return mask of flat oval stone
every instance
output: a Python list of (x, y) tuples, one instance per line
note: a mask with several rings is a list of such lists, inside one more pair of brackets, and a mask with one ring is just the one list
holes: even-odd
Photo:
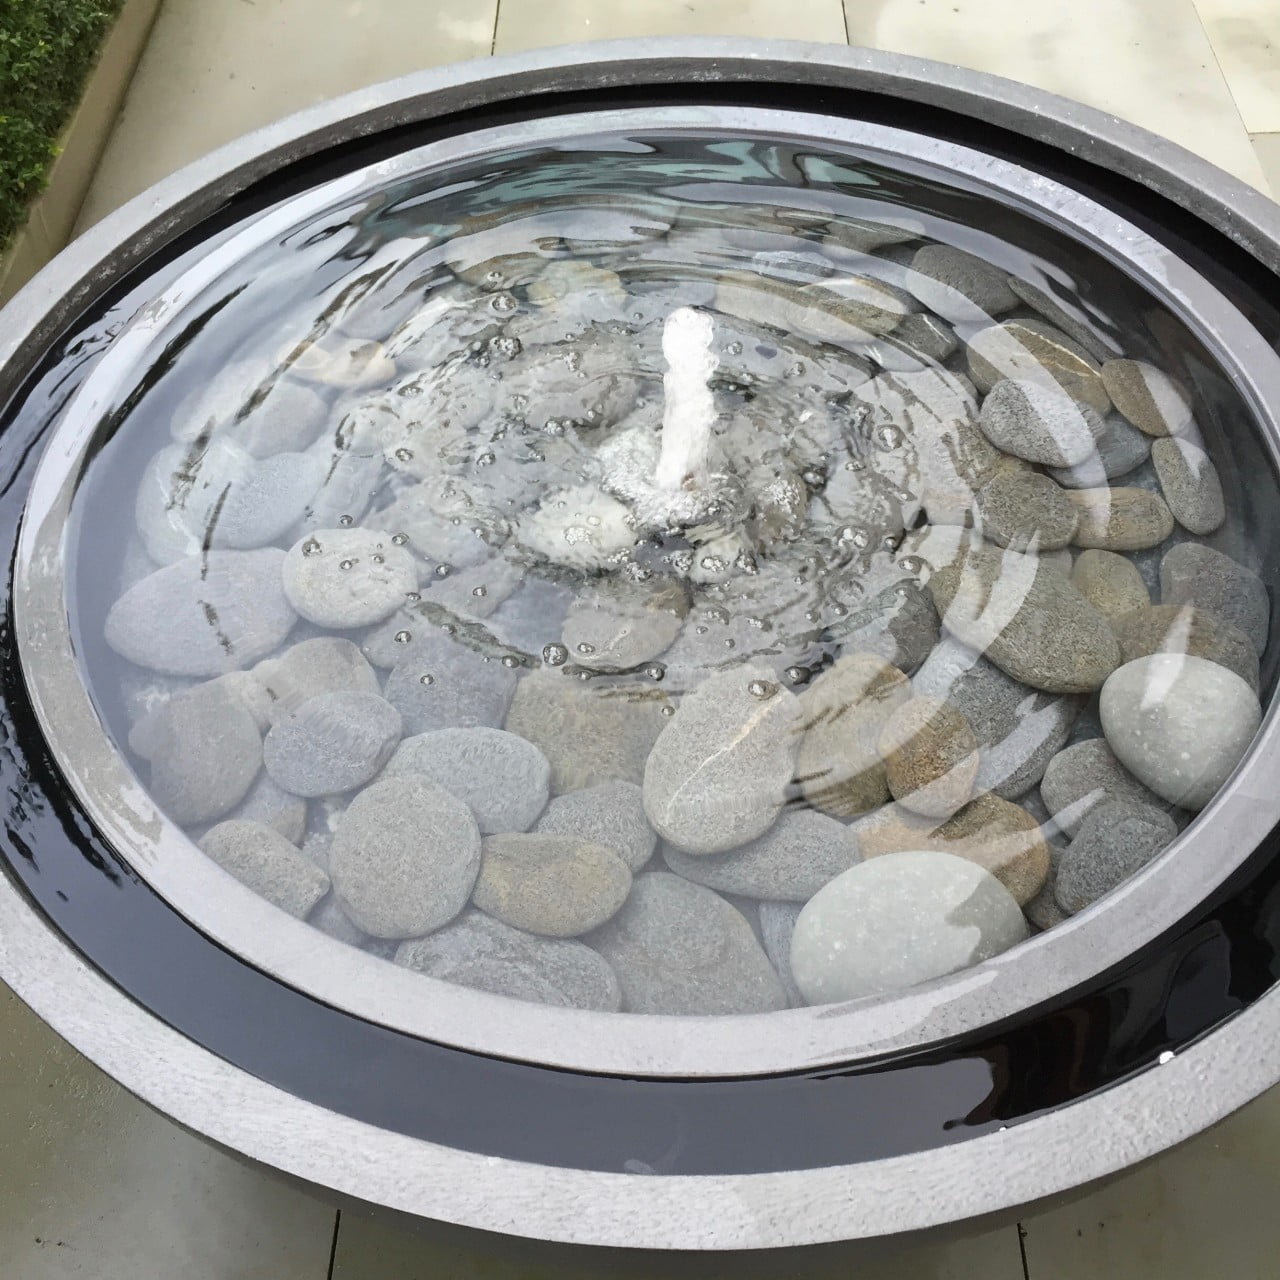
[(909, 675), (918, 669), (937, 645), (940, 635), (940, 622), (936, 608), (924, 587), (914, 579), (903, 579), (884, 588), (860, 607), (846, 607), (845, 615), (830, 622), (826, 630), (828, 638), (842, 645), (842, 656), (860, 653), (875, 655)]
[(1256, 694), (1259, 688), (1259, 667), (1258, 656), (1247, 636), (1237, 628), (1192, 605), (1161, 605), (1141, 608), (1124, 617), (1116, 626), (1124, 663), (1156, 653), (1184, 653), (1220, 664), (1241, 677)]
[(1067, 494), (1049, 477), (1036, 472), (1010, 469), (998, 473), (975, 495), (974, 522), (989, 542), (1019, 551), (1049, 552), (1067, 547), (1076, 534), (1078, 516)]
[(1120, 662), (1120, 647), (1105, 616), (1089, 603), (1061, 573), (1032, 557), (986, 548), (973, 548), (960, 564), (952, 564), (932, 574), (927, 584), (947, 630), (972, 649), (982, 653), (1013, 678), (1038, 689), (1059, 693), (1089, 692), (1100, 685)]
[(1096, 410), (1078, 403), (1055, 384), (1032, 379), (1008, 377), (995, 382), (983, 401), (979, 422), (985, 436), (1002, 452), (1035, 463), (1058, 468), (1082, 465), (1095, 454), (1098, 440), (1103, 431), (1103, 422)]
[(1084, 701), (1080, 695), (1050, 695), (1019, 682), (953, 638), (947, 638), (936, 648), (914, 679), (916, 693), (947, 701), (963, 715), (978, 743), (980, 762), (973, 789), (976, 794), (989, 791), (1005, 799), (1016, 800), (1039, 783), (1047, 764), (1067, 741)]
[(627, 608), (621, 601), (598, 598), (578, 598), (570, 605), (561, 636), (574, 661), (594, 669), (605, 671), (621, 671), (636, 667), (660, 656), (678, 636), (683, 625), (683, 617), (672, 609), (648, 608), (639, 603)]
[(419, 584), (412, 554), (383, 533), (357, 527), (316, 530), (297, 541), (284, 558), (282, 575), (285, 593), (299, 614), (321, 626), (343, 629), (370, 625), (388, 617)]
[(299, 919), (304, 919), (330, 890), (329, 877), (273, 828), (253, 821), (226, 821), (212, 828), (200, 841), (200, 848), (214, 861), (269, 902)]
[(748, 665), (714, 675), (684, 696), (678, 709), (654, 743), (646, 764), (643, 785), (645, 812), (657, 833), (682, 851), (697, 854), (724, 852), (763, 834), (779, 817), (794, 770), (799, 739), (800, 700), (773, 681), (770, 668)]
[(475, 650), (436, 626), (420, 632), (386, 680), (385, 697), (401, 714), (406, 734), (413, 735), (454, 727), (501, 726), (512, 704), (519, 677), (518, 668), (508, 666), (495, 656)]
[(1051, 760), (1041, 782), (1040, 796), (1056, 824), (1069, 836), (1075, 837), (1084, 819), (1096, 808), (1112, 801), (1122, 801), (1144, 806), (1161, 807), (1164, 803), (1122, 765), (1103, 738), (1091, 738), (1072, 744)]
[(948, 702), (919, 695), (898, 707), (885, 723), (879, 738), (879, 751), (885, 762), (889, 791), (903, 807), (928, 817), (948, 819), (969, 801), (978, 774), (980, 761), (977, 739), (961, 712)]
[(620, 1008), (621, 993), (618, 981), (607, 961), (589, 947), (576, 941), (535, 937), (472, 909), (432, 935), (403, 942), (396, 952), (395, 963), (435, 978), (519, 1000), (561, 1007), (615, 1012)]
[(626, 900), (632, 884), (631, 874), (620, 858), (607, 847), (566, 835), (513, 833), (490, 836), (483, 840), (481, 870), (473, 892), (474, 906), (516, 928), (542, 936), (574, 937), (591, 931), (612, 917)]
[(1187, 440), (1167, 438), (1158, 440), (1152, 445), (1151, 456), (1165, 500), (1175, 519), (1191, 533), (1203, 536), (1213, 532), (1222, 525), (1226, 517), (1224, 495), (1216, 467), (1203, 449)]
[(298, 618), (285, 596), (280, 581), (285, 553), (275, 547), (249, 551), (213, 551), (185, 559), (154, 572), (126, 591), (111, 608), (105, 622), (105, 640), (115, 652), (140, 666), (173, 675), (216, 676), (251, 665), (280, 646)]
[(370, 517), (366, 527), (384, 531), (392, 537), (404, 537), (408, 547), (419, 556), (458, 568), (468, 568), (488, 560), (508, 532), (507, 521), (494, 507), (482, 504), (456, 477), (435, 476), (403, 492), (389, 506)]
[(809, 1005), (826, 1004), (904, 989), (971, 966), (1011, 948), (1029, 935), (1020, 907), (995, 877), (975, 864), (947, 854), (923, 851), (903, 851), (856, 866), (827, 885), (801, 911), (792, 937), (791, 966), (795, 982)]
[(407, 774), (428, 778), (461, 799), (469, 806), (483, 835), (504, 832), (527, 832), (547, 804), (551, 764), (537, 747), (517, 735), (487, 726), (438, 730), (403, 739), (387, 763), (384, 776)]
[(1270, 621), (1270, 602), (1267, 588), (1258, 575), (1218, 550), (1195, 542), (1185, 542), (1172, 547), (1161, 560), (1159, 578), (1161, 603), (1165, 605), (1197, 605), (1222, 621), (1232, 624), (1248, 635), (1256, 650), (1261, 654), (1266, 646)]
[(1099, 488), (1132, 471), (1146, 461), (1151, 451), (1151, 439), (1128, 423), (1120, 414), (1113, 412), (1105, 416), (1095, 442), (1095, 449), (1079, 463), (1068, 467), (1050, 467), (1047, 472), (1057, 483), (1067, 488)]
[(637, 784), (622, 780), (615, 780), (563, 794), (552, 799), (532, 829), (539, 833), (573, 835), (584, 841), (605, 846), (620, 857), (632, 873), (638, 872), (650, 859), (656, 847), (657, 838), (644, 813), (642, 788)]
[(1022, 905), (1042, 890), (1050, 864), (1047, 841), (1035, 817), (1020, 806), (988, 794), (978, 796), (956, 814), (943, 822), (914, 814), (899, 805), (879, 811), (856, 826), (864, 860), (907, 850), (935, 850), (971, 860), (991, 872)]
[(911, 260), (911, 270), (906, 277), (906, 284), (927, 309), (949, 321), (960, 324), (984, 323), (987, 319), (1013, 309), (1019, 301), (1009, 287), (1007, 273), (976, 255), (944, 244), (932, 244), (920, 248)]
[(205, 823), (228, 814), (245, 797), (263, 765), (262, 739), (256, 721), (233, 687), (217, 680), (194, 686), (151, 711), (130, 735), (130, 746), (150, 764), (149, 791), (154, 801), (173, 821), (183, 825)]
[(263, 744), (264, 764), (272, 779), (287, 792), (310, 798), (344, 793), (366, 784), (384, 767), (401, 738), (402, 724), (399, 712), (378, 694), (349, 690), (340, 690), (317, 695), (302, 703), (294, 713), (275, 722)]
[(1187, 429), (1193, 420), (1189, 398), (1184, 390), (1162, 370), (1147, 362), (1133, 359), (1113, 359), (1105, 362), (1101, 369), (1102, 381), (1116, 408), (1131, 423), (1150, 437), (1163, 437), (1179, 434)]
[(1115, 626), (1132, 611), (1150, 606), (1149, 594), (1140, 572), (1131, 560), (1119, 554), (1104, 549), (1086, 549), (1079, 554), (1071, 568), (1071, 580), (1076, 589)]
[(1109, 678), (1102, 691), (1100, 707), (1103, 728), (1109, 745), (1126, 768), (1164, 800), (1194, 811), (1203, 808), (1220, 788), (1246, 753), (1262, 719), (1259, 700), (1244, 680), (1221, 665), (1189, 655), (1162, 653), (1128, 662)]
[(343, 908), (361, 930), (377, 938), (412, 938), (437, 929), (456, 917), (469, 900), (480, 866), (481, 836), (472, 814), (463, 802), (427, 779), (401, 776), (377, 780), (355, 797), (338, 822), (329, 851), (330, 877)]
[(1010, 289), (1017, 297), (1046, 321), (1064, 333), (1088, 352), (1095, 360), (1103, 361), (1118, 353), (1114, 341), (1087, 321), (1078, 310), (1070, 311), (1049, 293), (1018, 277), (1010, 275), (1007, 282)]
[(803, 732), (796, 764), (796, 776), (808, 804), (836, 817), (851, 817), (871, 810), (889, 798), (886, 770), (878, 750), (879, 735), (889, 716), (910, 697), (910, 683), (901, 672), (873, 655), (853, 654), (841, 658), (814, 681), (801, 695), (801, 725)]
[(552, 765), (551, 791), (557, 795), (613, 781), (643, 782), (649, 752), (669, 721), (663, 710), (673, 708), (668, 695), (651, 685), (619, 685), (604, 689), (577, 680), (563, 671), (537, 670), (524, 674), (515, 688), (504, 727), (538, 746)]
[(980, 391), (989, 392), (1001, 378), (1027, 379), (1052, 388), (1056, 384), (1074, 400), (1084, 403), (1103, 414), (1111, 408), (1111, 401), (1103, 382), (1099, 367), (1087, 351), (1061, 331), (1038, 319), (1018, 319), (981, 329), (969, 338), (967, 350), (968, 370)]
[(1062, 910), (1069, 913), (1080, 911), (1119, 885), (1164, 850), (1176, 836), (1177, 828), (1172, 818), (1158, 808), (1128, 800), (1107, 802), (1096, 807), (1084, 818), (1075, 837), (1059, 862), (1054, 889), (1055, 899)]
[(268, 725), (292, 714), (307, 700), (321, 693), (347, 690), (378, 694), (382, 691), (376, 674), (353, 642), (339, 637), (315, 637), (292, 646), (278, 657), (264, 660), (254, 667), (252, 676), (265, 693)]
[(763, 1013), (787, 1007), (786, 992), (746, 919), (733, 907), (709, 889), (667, 872), (648, 872), (635, 879), (631, 896), (614, 918), (591, 936), (590, 943), (613, 966), (623, 991), (622, 1009), (634, 1013), (697, 1015)]
[(1172, 514), (1162, 498), (1158, 495), (1137, 487), (1116, 486), (1093, 489), (1066, 490), (1067, 497), (1077, 510), (1079, 521), (1073, 542), (1080, 547), (1124, 551), (1140, 550), (1155, 546), (1170, 536), (1174, 526)]
[(818, 812), (788, 809), (765, 834), (733, 851), (708, 855), (689, 855), (668, 845), (662, 850), (665, 863), (678, 875), (721, 892), (774, 901), (804, 902), (825, 884), (860, 860), (856, 836), (849, 827)]

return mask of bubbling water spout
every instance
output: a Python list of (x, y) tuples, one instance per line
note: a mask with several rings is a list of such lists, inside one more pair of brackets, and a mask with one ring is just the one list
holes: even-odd
[(716, 410), (709, 382), (720, 362), (711, 348), (715, 328), (711, 316), (689, 307), (680, 307), (668, 314), (663, 327), (662, 350), (668, 367), (664, 379), (665, 403), (660, 453), (654, 476), (656, 486), (667, 491), (706, 485), (710, 444)]

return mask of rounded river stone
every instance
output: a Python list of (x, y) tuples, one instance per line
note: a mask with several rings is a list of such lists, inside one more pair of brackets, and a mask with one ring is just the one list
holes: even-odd
[(1124, 663), (1159, 652), (1188, 654), (1220, 664), (1240, 676), (1256, 693), (1259, 688), (1259, 667), (1258, 654), (1244, 633), (1230, 624), (1219, 620), (1207, 611), (1191, 605), (1160, 605), (1141, 608), (1125, 616), (1116, 626)]
[(343, 638), (321, 636), (293, 645), (277, 658), (267, 659), (254, 666), (252, 676), (264, 690), (268, 700), (267, 713), (268, 723), (273, 723), (292, 714), (308, 699), (322, 693), (346, 690), (377, 694), (381, 691), (376, 674), (355, 644)]
[(920, 583), (911, 579), (903, 579), (885, 588), (860, 606), (848, 606), (844, 617), (832, 620), (826, 630), (827, 637), (842, 645), (842, 654), (862, 653), (876, 655), (908, 675), (920, 667), (939, 641), (940, 621), (931, 597)]
[(1062, 573), (1032, 557), (990, 548), (973, 548), (961, 563), (949, 565), (931, 575), (927, 584), (947, 631), (972, 649), (982, 653), (1013, 678), (1038, 689), (1058, 693), (1086, 693), (1101, 685), (1120, 662), (1120, 647), (1105, 616), (1087, 601)]
[(873, 655), (853, 654), (841, 658), (806, 689), (800, 699), (803, 734), (796, 763), (796, 777), (809, 804), (835, 817), (851, 817), (868, 811), (887, 801), (889, 794), (886, 770), (877, 748), (881, 731), (893, 712), (910, 698), (911, 684), (901, 672)]
[(789, 810), (763, 835), (741, 847), (723, 854), (691, 855), (666, 845), (662, 855), (669, 869), (687, 879), (725, 893), (776, 901), (804, 902), (822, 886), (860, 860), (856, 834), (848, 827), (827, 815), (807, 810)]
[(109, 610), (105, 625), (105, 640), (116, 653), (141, 666), (173, 675), (215, 676), (251, 665), (280, 646), (298, 619), (281, 586), (281, 568), (286, 554), (276, 547), (249, 551), (211, 551), (185, 559), (152, 573), (125, 592)]
[(1015, 276), (1010, 276), (1007, 283), (1014, 294), (1046, 321), (1069, 336), (1097, 360), (1102, 361), (1115, 353), (1116, 349), (1112, 340), (1100, 332), (1077, 311), (1073, 314), (1057, 301), (1052, 295), (1032, 284)]
[(426, 937), (403, 942), (395, 954), (395, 963), (435, 978), (519, 1000), (561, 1007), (613, 1012), (619, 1010), (621, 993), (617, 979), (606, 960), (586, 945), (575, 941), (533, 936), (472, 909), (451, 924)]
[(999, 546), (1017, 550), (1047, 552), (1065, 548), (1074, 538), (1079, 518), (1065, 491), (1047, 476), (1036, 472), (1009, 469), (999, 472), (975, 496), (975, 522), (987, 540)]
[(200, 848), (224, 869), (275, 906), (303, 920), (329, 891), (330, 878), (277, 831), (263, 824), (250, 821), (226, 821), (212, 828), (200, 841)]
[(596, 928), (612, 917), (626, 900), (632, 884), (632, 875), (620, 858), (607, 847), (567, 835), (511, 833), (490, 836), (483, 840), (481, 869), (473, 893), (473, 905), (508, 924), (539, 936), (574, 937)]
[(658, 840), (644, 813), (642, 788), (637, 784), (622, 780), (614, 780), (560, 795), (551, 800), (532, 828), (537, 833), (572, 835), (591, 843), (605, 846), (622, 859), (632, 873), (638, 872), (651, 858)]
[(1120, 414), (1114, 412), (1106, 415), (1096, 441), (1095, 450), (1081, 462), (1069, 467), (1050, 467), (1049, 474), (1058, 484), (1068, 488), (1098, 488), (1132, 471), (1146, 461), (1151, 451), (1151, 439), (1128, 423)]
[(1079, 547), (1126, 551), (1140, 550), (1156, 546), (1170, 536), (1174, 526), (1173, 515), (1160, 495), (1135, 487), (1115, 486), (1092, 489), (1077, 489), (1064, 491), (1078, 513), (1079, 521), (1074, 540)]
[(1048, 844), (1036, 818), (1021, 807), (992, 795), (979, 795), (955, 815), (942, 823), (912, 813), (900, 805), (887, 808), (856, 825), (864, 860), (907, 850), (931, 850), (965, 858), (992, 872), (1021, 905), (1035, 896), (1044, 885), (1050, 863)]
[(974, 254), (943, 244), (932, 244), (920, 248), (911, 260), (911, 273), (905, 278), (909, 288), (927, 309), (954, 323), (983, 323), (989, 318), (1013, 309), (1019, 300), (1009, 287), (1004, 271)]
[(1096, 411), (1075, 401), (1055, 384), (1020, 378), (1005, 378), (995, 383), (983, 401), (979, 422), (985, 435), (1002, 452), (1036, 463), (1057, 468), (1070, 467), (1085, 463), (1095, 453), (1097, 441), (1103, 430), (1103, 423)]
[(363, 528), (318, 529), (298, 540), (285, 556), (282, 571), (284, 591), (298, 614), (321, 626), (343, 629), (365, 626), (382, 621), (403, 604), (407, 595), (417, 590), (417, 572), (412, 554), (387, 534)]
[(508, 666), (497, 656), (477, 651), (446, 633), (442, 628), (435, 626), (423, 631), (408, 648), (387, 679), (384, 696), (401, 714), (407, 735), (454, 727), (501, 726), (512, 704), (519, 677), (518, 669)]
[(1165, 500), (1175, 519), (1191, 533), (1203, 536), (1212, 533), (1222, 525), (1226, 517), (1224, 496), (1217, 469), (1203, 449), (1187, 440), (1167, 438), (1158, 440), (1152, 445), (1151, 456)]
[(657, 833), (679, 849), (696, 854), (724, 853), (764, 833), (780, 815), (794, 770), (799, 737), (800, 701), (790, 692), (774, 682), (769, 667), (747, 665), (712, 676), (688, 694), (652, 746), (645, 768), (643, 788), (646, 815)]
[(228, 814), (247, 795), (263, 764), (262, 738), (254, 717), (234, 689), (221, 679), (194, 686), (149, 713), (130, 734), (130, 746), (150, 764), (149, 791), (154, 801), (173, 821), (184, 825), (208, 822)]
[(378, 694), (349, 690), (341, 690), (312, 696), (292, 714), (275, 722), (263, 744), (264, 763), (272, 779), (287, 792), (310, 798), (345, 793), (370, 781), (389, 759), (401, 737), (402, 725), (399, 712)]
[(1066, 743), (1084, 700), (1080, 695), (1053, 695), (1028, 687), (951, 637), (937, 647), (914, 679), (916, 693), (948, 701), (963, 715), (978, 742), (980, 762), (973, 788), (976, 794), (989, 791), (1009, 801), (1021, 797), (1039, 782), (1050, 759)]
[(355, 797), (339, 821), (329, 851), (330, 874), (341, 905), (358, 927), (376, 938), (407, 938), (425, 934), (449, 922), (463, 909), (471, 895), (480, 866), (481, 837), (473, 815), (464, 803), (428, 779), (402, 776), (378, 780)]
[(1111, 408), (1111, 400), (1104, 386), (1099, 367), (1087, 351), (1059, 330), (1037, 319), (1030, 318), (1009, 321), (982, 329), (969, 338), (967, 350), (968, 369), (979, 390), (989, 393), (1001, 378), (1029, 379), (1052, 389), (1055, 385), (1074, 399), (1104, 414)]
[(552, 794), (573, 792), (608, 781), (626, 781), (639, 784), (644, 780), (647, 759), (656, 740), (670, 721), (663, 711), (673, 706), (664, 691), (647, 684), (600, 686), (578, 680), (564, 671), (543, 669), (526, 673), (516, 685), (504, 727), (540, 747), (552, 766)]
[(1104, 549), (1086, 549), (1080, 553), (1071, 569), (1071, 580), (1076, 589), (1115, 626), (1127, 615), (1150, 604), (1149, 594), (1140, 572), (1129, 558)]
[(544, 754), (534, 745), (514, 734), (485, 726), (438, 730), (404, 739), (386, 764), (385, 775), (412, 774), (430, 779), (465, 802), (471, 810), (482, 834), (528, 831), (545, 807), (549, 793), (550, 765)]
[(1109, 678), (1102, 691), (1100, 707), (1103, 728), (1109, 745), (1126, 768), (1164, 800), (1191, 810), (1201, 810), (1221, 787), (1246, 752), (1261, 722), (1261, 709), (1257, 696), (1237, 674), (1216, 663), (1189, 655), (1162, 653), (1128, 662)]
[(809, 1004), (820, 1005), (900, 990), (971, 966), (1011, 948), (1029, 935), (1020, 907), (995, 877), (975, 864), (947, 854), (923, 851), (904, 851), (856, 866), (827, 885), (801, 911), (792, 937), (791, 966), (795, 983)]
[(1157, 808), (1132, 801), (1111, 801), (1095, 807), (1084, 820), (1058, 865), (1054, 890), (1056, 901), (1063, 911), (1075, 914), (1117, 886), (1164, 850), (1177, 834), (1176, 824), (1170, 816)]
[(1185, 391), (1159, 368), (1144, 361), (1129, 359), (1114, 359), (1105, 362), (1101, 369), (1102, 380), (1115, 406), (1129, 422), (1149, 436), (1163, 437), (1180, 434), (1190, 426), (1192, 419), (1191, 405)]
[(968, 802), (980, 767), (977, 738), (961, 713), (950, 703), (926, 696), (917, 696), (897, 708), (884, 725), (879, 738), (879, 751), (885, 761), (889, 791), (903, 807), (927, 817), (947, 819)]
[(744, 915), (712, 891), (668, 872), (648, 872), (636, 878), (630, 897), (615, 917), (590, 937), (591, 944), (614, 968), (623, 991), (623, 1010), (634, 1013), (694, 1015), (761, 1013), (787, 1008), (787, 994)]
[(1204, 609), (1222, 621), (1232, 624), (1248, 635), (1259, 654), (1265, 649), (1269, 630), (1270, 606), (1267, 588), (1259, 576), (1216, 549), (1194, 542), (1185, 542), (1172, 547), (1164, 556), (1160, 565), (1160, 598), (1163, 605), (1193, 604)]
[(1073, 744), (1051, 759), (1040, 785), (1040, 796), (1056, 824), (1069, 836), (1075, 836), (1085, 818), (1095, 808), (1110, 801), (1122, 801), (1158, 808), (1165, 803), (1139, 781), (1122, 765), (1103, 738), (1092, 738)]

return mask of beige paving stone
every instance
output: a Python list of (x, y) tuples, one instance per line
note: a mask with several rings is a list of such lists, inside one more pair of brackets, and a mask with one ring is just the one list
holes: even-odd
[(961, 0), (846, 0), (850, 43), (936, 59), (1018, 80), (1086, 103), (1156, 132), (1205, 157), (1260, 189), (1267, 190), (1260, 166), (1192, 0)]
[(495, 51), (501, 53), (595, 39), (666, 35), (747, 36), (845, 43), (845, 24), (839, 0), (502, 0), (498, 19)]
[[(1155, 1280), (1211, 1280), (1229, 1276), (1236, 1280), (1268, 1280), (1280, 1273), (1280, 1216), (1274, 1211), (1280, 1182), (1280, 1090), (1274, 1089), (1214, 1129), (1064, 1207), (1024, 1219), (1026, 1253), (1031, 1280), (1081, 1280), (1085, 1277)], [(1273, 1046), (1260, 1046), (1260, 1052), (1270, 1052)]]
[(6, 989), (0, 986), (0, 1275), (11, 1280), (325, 1280), (332, 1242), (334, 1209), (248, 1167), (190, 1136), (139, 1103), (58, 1038)]
[(81, 230), (176, 169), (220, 145), (291, 112), (346, 92), (427, 67), (488, 55), (491, 49), (497, 0), (376, 0), (166, 0), (78, 222)]
[(1234, 96), (1247, 129), (1253, 132), (1280, 131), (1280, 5), (1274, 0), (1194, 0), (1218, 61)]

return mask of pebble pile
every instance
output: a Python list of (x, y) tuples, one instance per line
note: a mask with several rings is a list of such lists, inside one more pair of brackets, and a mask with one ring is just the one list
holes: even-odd
[[(1042, 280), (1026, 280), (912, 229), (796, 209), (738, 205), (699, 218), (658, 197), (647, 204), (525, 210), (538, 234), (494, 217), (455, 228), (427, 292), (354, 293), (270, 366), (246, 357), (187, 398), (137, 485), (136, 529), (104, 635), (122, 663), (130, 747), (157, 803), (225, 870), (284, 911), (406, 969), (518, 999), (592, 1010), (691, 1015), (753, 1013), (889, 993), (975, 964), (1090, 905), (1160, 854), (1238, 765), (1261, 721), (1260, 668), (1272, 611), (1266, 586), (1241, 557), (1192, 391)], [(662, 323), (676, 278), (680, 300), (713, 318), (715, 424), (705, 461), (673, 486), (662, 479)]]

